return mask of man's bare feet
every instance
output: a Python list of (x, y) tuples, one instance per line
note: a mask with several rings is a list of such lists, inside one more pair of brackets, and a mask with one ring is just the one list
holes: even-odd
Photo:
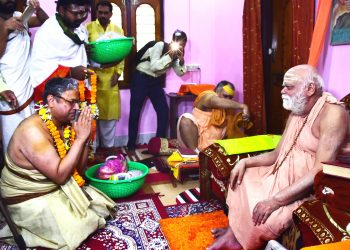
[(214, 238), (216, 239), (222, 236), (227, 231), (228, 227), (224, 228), (216, 228), (211, 230), (211, 232)]
[(242, 248), (242, 247), (236, 238), (231, 228), (229, 227), (228, 227), (224, 234), (219, 237), (211, 246), (207, 247), (207, 250), (221, 250), (225, 249), (234, 250), (241, 250)]

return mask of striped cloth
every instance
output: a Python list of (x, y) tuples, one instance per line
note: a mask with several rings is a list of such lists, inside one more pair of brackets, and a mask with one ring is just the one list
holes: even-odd
[(183, 192), (176, 196), (176, 203), (179, 204), (194, 203), (199, 201), (200, 194), (200, 190), (198, 186), (197, 188), (189, 189)]

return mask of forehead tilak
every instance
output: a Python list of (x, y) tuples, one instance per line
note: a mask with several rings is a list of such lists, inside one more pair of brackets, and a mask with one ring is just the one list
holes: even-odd
[(286, 72), (285, 77), (284, 75), (283, 85), (299, 82), (300, 81), (300, 77), (296, 70), (288, 70), (290, 71)]

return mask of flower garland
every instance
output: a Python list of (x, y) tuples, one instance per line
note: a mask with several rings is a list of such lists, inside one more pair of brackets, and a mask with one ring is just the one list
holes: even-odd
[[(55, 146), (60, 158), (63, 159), (71, 147), (74, 141), (75, 137), (75, 132), (72, 126), (68, 125), (64, 126), (63, 136), (63, 140), (62, 140), (59, 132), (56, 126), (52, 120), (51, 114), (47, 107), (43, 102), (44, 101), (39, 101), (34, 108), (40, 117), (45, 123), (55, 143)], [(74, 170), (73, 177), (76, 182), (80, 186), (84, 185), (85, 181), (79, 174), (76, 168)]]
[[(97, 76), (95, 72), (91, 70), (88, 70), (92, 73), (93, 73), (90, 77), (90, 86), (91, 84), (90, 93), (90, 104), (87, 103), (86, 98), (87, 100), (85, 93), (86, 90), (85, 85), (85, 81), (79, 81), (78, 90), (79, 90), (80, 106), (80, 110), (89, 105), (92, 116), (92, 124), (90, 138), (90, 142), (92, 142), (95, 140), (96, 130), (96, 120), (98, 119), (99, 115), (99, 110), (96, 102), (97, 88)], [(94, 151), (90, 150), (89, 158), (93, 158), (93, 152)]]
[(99, 110), (96, 102), (97, 86), (97, 77), (94, 71), (90, 70), (89, 71), (94, 73), (90, 76), (90, 83), (91, 87), (89, 92), (90, 92), (90, 104), (87, 103), (86, 99), (89, 99), (89, 97), (87, 97), (85, 93), (88, 90), (85, 86), (85, 81), (79, 81), (78, 89), (79, 91), (80, 106), (80, 110), (84, 109), (85, 107), (89, 105), (91, 111), (92, 117), (94, 120), (98, 119), (99, 115)]

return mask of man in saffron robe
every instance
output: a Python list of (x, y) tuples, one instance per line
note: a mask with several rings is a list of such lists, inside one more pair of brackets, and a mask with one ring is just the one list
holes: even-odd
[(192, 113), (186, 113), (180, 116), (177, 128), (178, 132), (178, 139), (180, 147), (190, 148), (199, 151), (204, 149), (216, 141), (216, 140), (223, 139), (226, 133), (227, 121), (227, 110), (232, 109), (239, 109), (243, 110), (243, 119), (248, 121), (249, 115), (249, 111), (247, 105), (239, 103), (233, 100), (235, 90), (233, 84), (227, 81), (222, 81), (217, 84), (215, 91), (204, 91), (197, 97), (194, 103), (194, 108)]
[(323, 91), (323, 80), (311, 65), (300, 65), (292, 68), (286, 72), (283, 83), (282, 96), (284, 108), (291, 111), (283, 136), (277, 148), (273, 151), (253, 157), (240, 160), (232, 170), (230, 178), (230, 187), (227, 198), (227, 203), (229, 207), (229, 227), (225, 229), (219, 229), (213, 230), (213, 234), (218, 240), (207, 249), (262, 249), (269, 240), (278, 238), (292, 223), (292, 212), (304, 201), (310, 198), (314, 176), (322, 169), (321, 162), (335, 160), (338, 153), (344, 153), (349, 152), (349, 146), (350, 132), (349, 127), (350, 121), (349, 116), (345, 109), (333, 96)]
[(57, 13), (49, 18), (40, 28), (36, 33), (33, 44), (31, 66), (31, 82), (34, 88), (34, 100), (37, 101), (41, 100), (45, 84), (50, 79), (56, 77), (70, 77), (79, 80), (87, 79), (92, 73), (87, 69), (87, 55), (84, 44), (88, 42), (88, 34), (86, 29), (82, 23), (87, 19), (91, 5), (91, 1), (87, 0), (58, 0), (56, 9)]
[[(91, 131), (91, 115), (89, 107), (85, 107), (76, 122), (74, 118), (76, 112), (79, 107), (79, 93), (77, 89), (77, 81), (70, 78), (54, 78), (47, 82), (43, 95), (44, 103), (37, 112), (24, 120), (15, 131), (11, 139), (5, 158), (5, 166), (1, 172), (0, 187), (2, 197), (14, 222), (17, 226), (26, 243), (27, 247), (43, 247), (51, 249), (75, 249), (94, 231), (105, 226), (105, 218), (110, 215), (110, 210), (114, 208), (115, 203), (100, 191), (87, 185), (83, 185), (84, 181), (78, 180), (73, 173), (76, 169), (82, 176), (86, 167), (88, 152), (87, 142)], [(0, 230), (0, 236), (9, 236), (8, 225)]]
[[(99, 147), (108, 148), (114, 147), (114, 143), (116, 123), (120, 118), (120, 96), (118, 84), (118, 81), (124, 69), (124, 61), (117, 64), (103, 65), (94, 69), (98, 77), (97, 92), (97, 96), (99, 111), (99, 119), (97, 122), (97, 141)], [(113, 6), (109, 1), (103, 0), (96, 5), (96, 15), (97, 19), (86, 26), (89, 33), (89, 41), (92, 42), (97, 40), (104, 36), (112, 36), (112, 38), (123, 36), (124, 33), (122, 29), (110, 21), (113, 13)]]

